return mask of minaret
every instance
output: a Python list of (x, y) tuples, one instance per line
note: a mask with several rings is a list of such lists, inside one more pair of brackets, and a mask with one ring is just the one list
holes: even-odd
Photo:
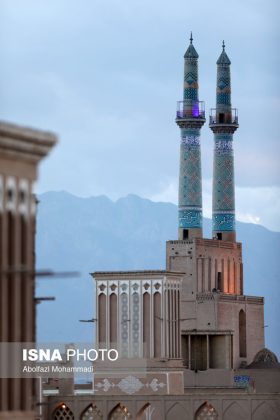
[(193, 39), (191, 33), (190, 44), (184, 56), (184, 100), (178, 102), (176, 121), (181, 130), (180, 161), (179, 190), (179, 240), (190, 239), (196, 237), (202, 237), (202, 196), (201, 173), (200, 129), (205, 122), (204, 102), (199, 102), (198, 89), (198, 55), (192, 43)]
[(233, 144), (233, 134), (238, 127), (237, 109), (231, 108), (231, 96), (230, 61), (225, 51), (224, 40), (222, 46), (223, 50), (217, 61), (217, 77), (216, 100), (216, 109), (211, 109), (209, 126), (214, 134), (214, 162), (213, 175), (212, 222), (213, 238), (222, 240), (235, 242), (236, 238), (235, 229), (235, 197), (234, 174), (234, 160), (232, 142)]

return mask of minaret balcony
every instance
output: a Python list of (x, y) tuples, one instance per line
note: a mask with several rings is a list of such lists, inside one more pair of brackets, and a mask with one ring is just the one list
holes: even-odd
[(201, 128), (205, 122), (205, 105), (203, 101), (186, 100), (184, 101), (178, 101), (177, 104), (176, 122), (180, 128)]
[(176, 118), (179, 119), (188, 119), (188, 118), (192, 119), (196, 118), (205, 119), (205, 103), (202, 101), (195, 101), (186, 100), (182, 101), (178, 101), (177, 104), (177, 109)]
[(221, 108), (212, 108), (210, 111), (209, 122), (209, 126), (214, 133), (226, 133), (233, 134), (239, 126), (238, 121), (238, 110), (235, 108), (229, 108), (225, 109)]
[(235, 108), (225, 109), (227, 110), (217, 108), (213, 108), (210, 110), (209, 123), (210, 125), (217, 124), (233, 124), (238, 125), (238, 110)]

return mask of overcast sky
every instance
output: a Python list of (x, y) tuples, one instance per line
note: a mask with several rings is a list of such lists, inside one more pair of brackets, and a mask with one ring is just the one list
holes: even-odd
[[(220, 53), (223, 38), (232, 64), (232, 106), (238, 108), (240, 127), (234, 136), (237, 216), (239, 220), (259, 223), (273, 230), (280, 230), (280, 185), (279, 152), (280, 147), (279, 30), (280, 2), (276, 0), (219, 0), (192, 2), (185, 0), (170, 1), (160, 0), (0, 0), (0, 39), (1, 55), (0, 78), (0, 119), (57, 132), (60, 143), (41, 166), (37, 191), (65, 190), (79, 196), (85, 196), (105, 194), (113, 199), (132, 193), (155, 200), (177, 202), (178, 172), (180, 133), (175, 123), (176, 101), (182, 100), (183, 68), (183, 56), (189, 42), (189, 32), (193, 30), (194, 44), (199, 54), (200, 99), (206, 101), (206, 111), (215, 106), (216, 61)], [(206, 123), (201, 132), (203, 166), (204, 216), (211, 216), (211, 188), (213, 145), (213, 135)]]

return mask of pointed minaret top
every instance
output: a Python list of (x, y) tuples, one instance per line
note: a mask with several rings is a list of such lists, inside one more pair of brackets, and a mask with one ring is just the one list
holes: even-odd
[(217, 64), (220, 65), (230, 65), (231, 63), (231, 62), (227, 55), (225, 51), (225, 43), (223, 39), (222, 48), (223, 49), (221, 54), (217, 61)]
[(199, 56), (194, 47), (192, 41), (193, 43), (193, 38), (192, 33), (191, 31), (190, 40), (190, 44), (184, 56), (185, 60), (187, 58), (196, 58), (196, 60)]

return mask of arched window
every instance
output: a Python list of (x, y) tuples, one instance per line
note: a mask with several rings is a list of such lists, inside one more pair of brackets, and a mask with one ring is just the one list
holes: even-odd
[(246, 314), (242, 308), (239, 313), (239, 356), (241, 357), (245, 357), (247, 356), (246, 341)]
[(143, 296), (143, 354), (144, 358), (149, 358), (150, 356), (150, 296), (148, 292), (145, 292)]
[(117, 295), (114, 293), (113, 292), (110, 296), (110, 306), (109, 304), (110, 310), (110, 344), (111, 348), (116, 348), (117, 342)]
[[(15, 293), (16, 287), (18, 287), (15, 283), (15, 277), (13, 273), (15, 269), (15, 247), (16, 249), (15, 238), (16, 233), (15, 228), (15, 218), (13, 213), (10, 210), (7, 215), (7, 256), (8, 268), (12, 271), (8, 274), (8, 278), (7, 287), (8, 295), (7, 299), (9, 303), (8, 308), (8, 316), (6, 321), (8, 325), (15, 325), (15, 318), (16, 314), (14, 305), (15, 301)], [(8, 341), (14, 341), (14, 328), (8, 328)]]
[(197, 411), (195, 416), (195, 420), (218, 420), (219, 418), (218, 414), (214, 407), (210, 404), (207, 402), (205, 402)]
[(98, 308), (99, 306), (98, 313), (98, 320), (99, 336), (98, 338), (100, 347), (101, 345), (106, 345), (106, 295), (102, 293), (102, 294), (99, 295), (98, 300)]
[(95, 404), (94, 407), (91, 403), (90, 407), (89, 405), (82, 414), (81, 416), (81, 420), (103, 420), (103, 416), (101, 412), (97, 407)]
[(132, 420), (132, 416), (127, 407), (122, 404), (118, 404), (111, 412), (109, 415), (109, 420)]
[(136, 420), (149, 420), (151, 417), (153, 411), (152, 407), (150, 403), (146, 403), (139, 411), (137, 414)]
[(161, 294), (158, 292), (156, 292), (153, 297), (154, 301), (154, 357), (156, 358), (160, 358), (161, 356), (161, 304)]
[(55, 410), (53, 414), (53, 419), (56, 420), (74, 420), (74, 415), (70, 408), (65, 404), (63, 402), (62, 404), (58, 406)]
[(15, 223), (14, 216), (11, 211), (9, 211), (7, 217), (7, 236), (8, 234), (7, 241), (8, 242), (7, 249), (7, 254), (8, 265), (10, 269), (14, 269), (15, 249)]
[(25, 266), (27, 262), (27, 224), (24, 215), (21, 215), (20, 218), (20, 262), (21, 266)]

